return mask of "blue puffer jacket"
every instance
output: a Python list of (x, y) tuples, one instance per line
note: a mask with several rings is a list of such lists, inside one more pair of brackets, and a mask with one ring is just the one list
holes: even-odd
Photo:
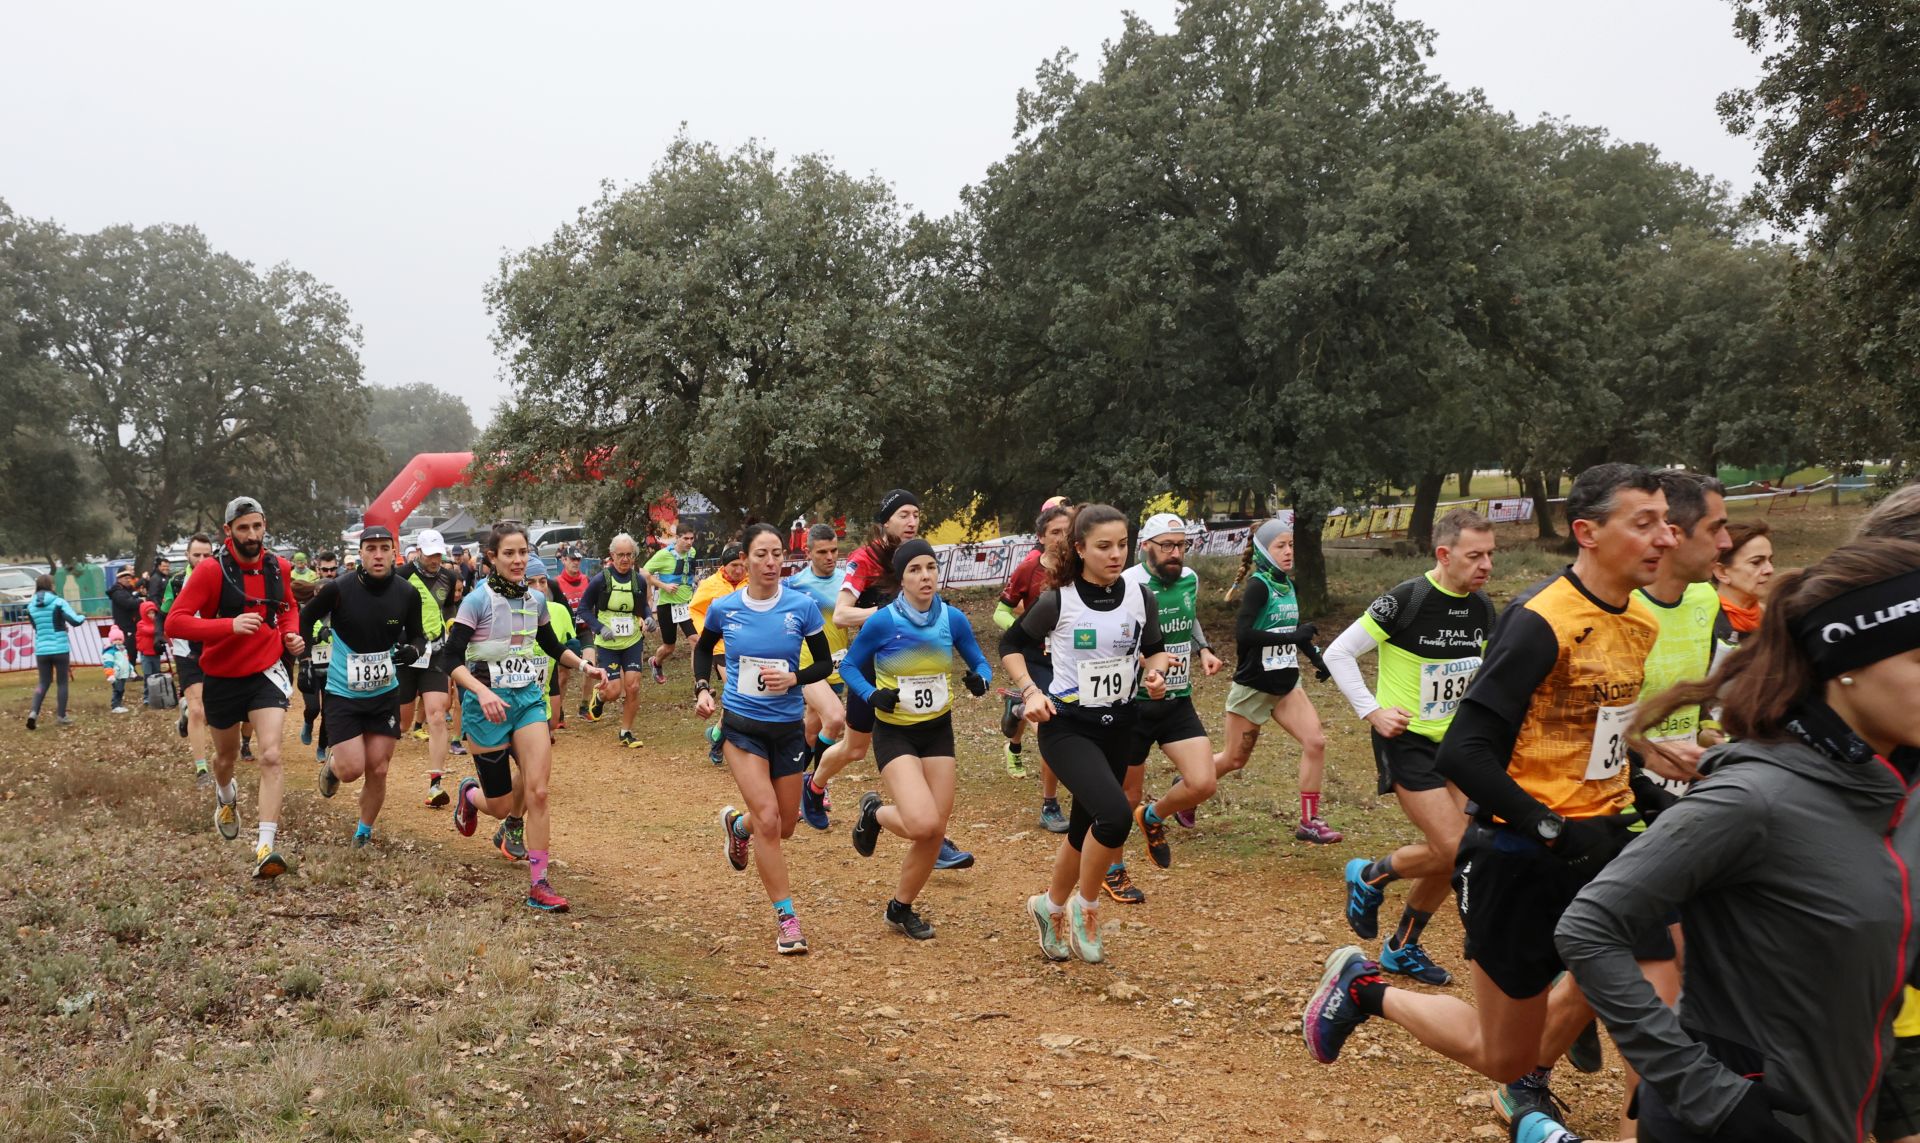
[(36, 656), (70, 654), (71, 644), (67, 629), (83, 625), (86, 619), (66, 600), (50, 592), (37, 592), (28, 605), (28, 612), (34, 627)]

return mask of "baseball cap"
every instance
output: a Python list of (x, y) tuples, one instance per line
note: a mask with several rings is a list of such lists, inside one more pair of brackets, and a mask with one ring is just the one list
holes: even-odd
[(121, 567), (116, 574), (116, 578), (122, 577), (131, 578), (136, 578), (136, 573), (130, 564)]
[(1177, 533), (1184, 536), (1186, 532), (1185, 522), (1178, 515), (1170, 513), (1157, 513), (1149, 518), (1139, 531), (1139, 540), (1144, 541), (1155, 539), (1168, 534)]
[(258, 513), (264, 515), (264, 510), (256, 499), (246, 496), (238, 496), (230, 501), (225, 508), (224, 519), (224, 524), (231, 524), (241, 516)]
[(447, 546), (445, 540), (437, 530), (427, 529), (418, 533), (417, 542), (420, 552), (424, 556), (447, 555)]
[(372, 540), (384, 540), (392, 542), (395, 538), (390, 528), (383, 525), (372, 525), (364, 527), (358, 538), (360, 544), (364, 544)]
[(1056, 495), (1044, 501), (1040, 510), (1045, 511), (1057, 507), (1068, 507), (1072, 504), (1069, 498), (1063, 495)]
[(526, 578), (530, 580), (537, 578), (547, 578), (548, 572), (544, 560), (539, 557), (535, 556), (529, 559), (526, 571)]

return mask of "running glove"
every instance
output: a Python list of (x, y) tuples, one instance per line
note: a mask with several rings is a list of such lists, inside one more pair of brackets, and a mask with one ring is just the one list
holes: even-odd
[(399, 667), (409, 667), (419, 660), (421, 653), (420, 649), (411, 644), (400, 644), (395, 647), (391, 653), (395, 665)]
[(1628, 829), (1640, 819), (1634, 814), (1618, 814), (1584, 819), (1568, 819), (1564, 821), (1560, 838), (1552, 845), (1552, 852), (1577, 874), (1586, 878), (1596, 876), (1605, 865), (1621, 852), (1632, 836)]
[(969, 671), (963, 676), (962, 683), (970, 694), (975, 697), (983, 696), (987, 688), (987, 681), (975, 672)]
[(1297, 645), (1304, 647), (1312, 644), (1317, 634), (1317, 626), (1312, 623), (1301, 623), (1288, 634)]
[(876, 688), (868, 702), (873, 709), (880, 711), (891, 712), (895, 710), (899, 699), (899, 692), (898, 688)]
[(1678, 801), (1678, 797), (1661, 784), (1649, 773), (1636, 769), (1631, 775), (1629, 784), (1634, 797), (1634, 808), (1647, 823), (1651, 824), (1659, 815)]
[(1799, 1143), (1801, 1136), (1782, 1125), (1773, 1113), (1776, 1109), (1798, 1114), (1804, 1114), (1805, 1106), (1777, 1091), (1770, 1091), (1760, 1082), (1749, 1082), (1749, 1088), (1720, 1127), (1710, 1138), (1728, 1143)]
[(313, 668), (310, 660), (302, 658), (298, 665), (298, 688), (304, 692), (310, 692), (314, 690)]

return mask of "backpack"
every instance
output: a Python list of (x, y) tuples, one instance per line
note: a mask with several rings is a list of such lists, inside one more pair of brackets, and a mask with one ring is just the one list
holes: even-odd
[(242, 588), (244, 572), (233, 558), (230, 549), (223, 546), (217, 555), (222, 573), (221, 597), (216, 614), (222, 618), (233, 618), (243, 614), (249, 605), (262, 604), (268, 611), (263, 623), (270, 628), (276, 625), (279, 615), (288, 608), (285, 587), (281, 580), (280, 558), (269, 550), (263, 550), (261, 573), (263, 580), (264, 599), (248, 599)]
[(174, 710), (179, 703), (173, 677), (165, 672), (149, 676), (145, 679), (144, 704), (147, 708), (159, 710)]

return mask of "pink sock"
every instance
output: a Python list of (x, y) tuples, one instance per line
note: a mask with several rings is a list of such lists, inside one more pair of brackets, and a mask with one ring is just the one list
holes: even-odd
[(528, 850), (528, 858), (530, 883), (536, 884), (545, 879), (550, 853), (546, 850)]
[(1301, 817), (1303, 821), (1319, 818), (1320, 801), (1321, 795), (1319, 791), (1309, 792), (1302, 791), (1301, 796)]
[(466, 795), (467, 806), (477, 811), (484, 810), (485, 796), (479, 786), (468, 787)]

